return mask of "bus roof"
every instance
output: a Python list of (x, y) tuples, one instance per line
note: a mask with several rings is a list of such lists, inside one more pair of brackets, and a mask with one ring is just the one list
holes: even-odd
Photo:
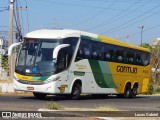
[(135, 49), (144, 51), (149, 52), (151, 51), (147, 48), (145, 48), (138, 46), (133, 45), (123, 42), (120, 41), (106, 36), (99, 35), (98, 37), (101, 41), (102, 42), (111, 44), (125, 47)]
[(41, 29), (43, 30), (38, 30), (30, 32), (25, 35), (25, 37), (30, 38), (40, 38), (53, 39), (57, 39), (69, 37), (80, 37), (80, 31), (76, 30), (59, 30), (45, 29)]
[(87, 32), (77, 30), (63, 29), (59, 30), (49, 29), (41, 29), (43, 30), (38, 30), (30, 32), (25, 35), (25, 38), (36, 38), (53, 39), (58, 39), (70, 37), (83, 37), (87, 38), (91, 40), (107, 43), (111, 44), (125, 47), (135, 49), (144, 51), (149, 52), (150, 52), (149, 49), (133, 45), (123, 42), (120, 41), (109, 37), (100, 35)]

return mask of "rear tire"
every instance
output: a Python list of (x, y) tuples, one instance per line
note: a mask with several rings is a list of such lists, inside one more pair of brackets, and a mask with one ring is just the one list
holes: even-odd
[(131, 91), (131, 96), (132, 98), (136, 97), (136, 96), (138, 93), (138, 88), (134, 86), (132, 90)]
[(131, 86), (130, 85), (126, 85), (124, 93), (124, 98), (131, 98)]
[(44, 99), (47, 95), (48, 94), (40, 93), (33, 92), (33, 96), (34, 94), (35, 98), (40, 99)]

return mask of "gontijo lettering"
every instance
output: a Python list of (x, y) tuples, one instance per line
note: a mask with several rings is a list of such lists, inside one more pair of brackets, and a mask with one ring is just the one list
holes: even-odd
[(129, 73), (136, 74), (137, 74), (137, 68), (135, 67), (131, 68), (133, 67), (125, 66), (119, 66), (118, 64), (117, 68), (117, 72)]

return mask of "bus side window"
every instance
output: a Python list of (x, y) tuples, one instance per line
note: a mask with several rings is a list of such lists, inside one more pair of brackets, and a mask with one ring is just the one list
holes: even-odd
[(104, 60), (105, 56), (104, 55), (104, 45), (102, 44), (101, 43), (99, 48), (100, 48), (99, 56), (99, 60)]
[(110, 61), (114, 62), (115, 61), (115, 57), (116, 57), (114, 53), (115, 53), (114, 50), (110, 50), (109, 53), (110, 51)]
[(92, 58), (95, 60), (101, 60), (101, 54), (99, 50), (94, 50), (93, 53)]
[(77, 53), (76, 60), (77, 61), (84, 59), (83, 58), (83, 52), (81, 48), (79, 48)]
[(95, 50), (93, 53), (93, 59), (97, 59), (98, 54)]
[(124, 60), (123, 55), (124, 57), (124, 51), (121, 49), (120, 49), (116, 51), (116, 61), (122, 63)]
[(107, 51), (105, 54), (105, 60), (108, 61), (110, 60), (111, 56), (109, 52)]
[(144, 52), (142, 56), (142, 62), (144, 66), (147, 66), (150, 62), (150, 57), (149, 53)]
[(87, 59), (90, 58), (90, 50), (88, 48), (84, 48), (85, 59), (86, 57)]
[(122, 56), (118, 56), (117, 60), (118, 58), (118, 62), (122, 62), (123, 59)]
[(132, 51), (129, 51), (126, 56), (126, 63), (130, 64), (134, 64), (134, 53), (133, 55)]
[(106, 44), (102, 44), (104, 45), (103, 51), (104, 57), (104, 61), (112, 61), (113, 55), (113, 46), (105, 43)]
[(138, 65), (142, 65), (142, 60), (140, 55), (138, 53), (136, 56), (136, 64)]
[(57, 67), (57, 72), (60, 72), (64, 70), (69, 66), (68, 63), (68, 54), (66, 49), (65, 48), (61, 49), (58, 53), (57, 64), (58, 62)]

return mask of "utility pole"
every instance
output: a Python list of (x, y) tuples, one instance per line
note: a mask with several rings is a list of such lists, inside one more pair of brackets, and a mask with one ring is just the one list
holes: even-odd
[(9, 11), (9, 47), (12, 43), (13, 45), (13, 16), (14, 4), (14, 0), (10, 0)]
[(19, 8), (16, 8), (17, 16), (17, 22), (18, 26), (17, 24), (18, 29), (17, 27), (18, 31), (17, 29), (18, 33), (19, 37), (20, 37), (21, 31), (20, 21), (19, 12)]
[(143, 30), (144, 26), (142, 26), (138, 28), (142, 29), (141, 30), (141, 47), (144, 47), (142, 46), (143, 40)]
[(19, 41), (21, 41), (22, 37), (21, 32), (21, 28), (20, 21), (19, 10), (23, 9), (21, 8), (16, 8), (17, 16), (17, 28), (16, 39)]
[(22, 35), (21, 31), (20, 18), (19, 11), (22, 10), (27, 10), (27, 8), (16, 8), (17, 18), (17, 29), (16, 38), (18, 41), (22, 41)]
[[(9, 46), (13, 44), (13, 16), (14, 4), (14, 0), (10, 0), (9, 7)], [(10, 81), (13, 77), (13, 72), (14, 70), (12, 66), (13, 66), (13, 56), (9, 56), (11, 57), (8, 57), (9, 69)]]

